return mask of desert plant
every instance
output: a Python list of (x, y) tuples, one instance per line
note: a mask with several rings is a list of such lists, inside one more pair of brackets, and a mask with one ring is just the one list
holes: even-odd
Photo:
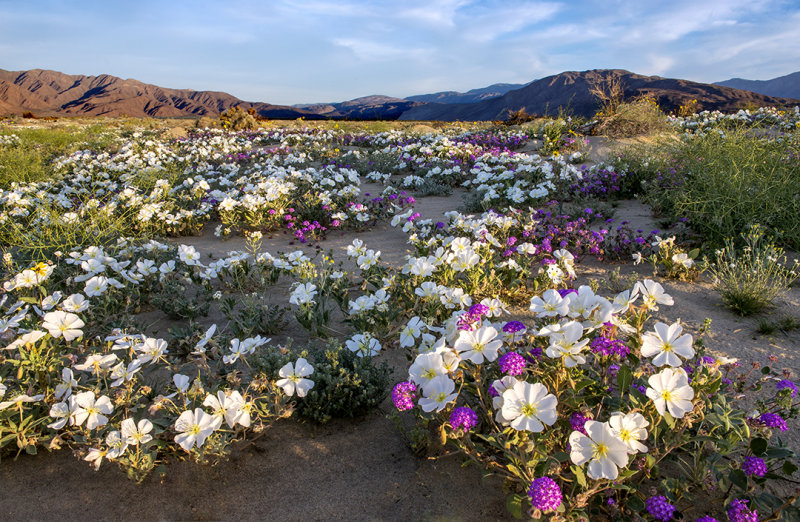
[(617, 105), (610, 114), (603, 114), (600, 122), (595, 128), (594, 133), (616, 138), (634, 137), (664, 132), (669, 129), (665, 115), (652, 98), (641, 98), (628, 102), (624, 102)]
[(600, 104), (601, 108), (598, 114), (605, 117), (613, 116), (624, 99), (624, 86), (621, 75), (614, 73), (605, 76), (601, 79), (598, 79), (590, 82), (589, 89), (590, 94), (597, 98)]
[(314, 357), (315, 377), (315, 385), (303, 400), (298, 402), (297, 409), (300, 416), (321, 423), (326, 422), (334, 418), (353, 418), (362, 416), (379, 405), (386, 398), (391, 370), (385, 362), (378, 365), (369, 357), (362, 357), (336, 344), (332, 344), (323, 352), (317, 352)]
[(224, 128), (237, 131), (240, 130), (253, 130), (258, 128), (258, 124), (254, 116), (248, 112), (244, 111), (241, 107), (236, 106), (221, 114), (220, 114), (219, 118), (223, 123)]
[(776, 298), (786, 293), (789, 287), (798, 277), (798, 261), (790, 269), (785, 266), (786, 259), (783, 250), (765, 239), (763, 229), (754, 225), (747, 233), (742, 235), (745, 245), (742, 249), (737, 249), (732, 240), (727, 240), (725, 248), (717, 250), (714, 262), (705, 261), (709, 273), (713, 276), (715, 289), (720, 293), (725, 304), (738, 314), (745, 316), (758, 312), (769, 306)]

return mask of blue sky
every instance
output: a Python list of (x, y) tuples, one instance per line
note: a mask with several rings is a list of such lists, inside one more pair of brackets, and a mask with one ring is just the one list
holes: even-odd
[(95, 75), (105, 73), (168, 87), (226, 91), (245, 100), (287, 104), (346, 100), (374, 93), (400, 97), (444, 90), (466, 90), (499, 82), (522, 83), (567, 70), (621, 68), (641, 73), (709, 82), (733, 78), (768, 79), (800, 70), (800, 0), (635, 0), (631, 1), (413, 0), (387, 1), (351, 0), (233, 0), (216, 2), (197, 0), (72, 1), (0, 0), (0, 68), (11, 70), (42, 68), (73, 74)]

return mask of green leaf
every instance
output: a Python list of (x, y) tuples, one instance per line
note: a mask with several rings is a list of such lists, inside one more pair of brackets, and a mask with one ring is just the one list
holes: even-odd
[(523, 519), (523, 508), (524, 496), (520, 494), (512, 494), (507, 497), (506, 505), (507, 509), (512, 516), (517, 519)]
[(795, 455), (793, 451), (786, 448), (776, 447), (771, 447), (765, 453), (767, 457), (772, 458), (787, 458), (792, 457)]
[(761, 368), (761, 372), (763, 375), (767, 375), (771, 372), (771, 368), (768, 366), (766, 366)]
[(736, 469), (731, 471), (728, 478), (732, 483), (744, 491), (746, 491), (748, 484), (747, 477), (744, 472), (740, 469)]
[(566, 452), (558, 452), (553, 455), (553, 457), (559, 462), (564, 462), (568, 461), (570, 457), (568, 453)]
[(795, 473), (798, 469), (796, 465), (789, 461), (785, 461), (782, 467), (782, 471), (785, 475), (789, 475), (789, 476)]
[(750, 444), (750, 448), (754, 455), (759, 456), (764, 455), (768, 447), (768, 443), (766, 439), (759, 437), (752, 439)]
[(695, 248), (688, 252), (688, 257), (692, 259), (696, 259), (698, 256), (700, 252), (699, 248)]
[(579, 485), (583, 487), (583, 488), (587, 488), (587, 483), (585, 474), (582, 468), (576, 465), (572, 465), (570, 469), (574, 474)]
[(622, 365), (619, 369), (617, 375), (617, 383), (621, 394), (626, 393), (632, 382), (633, 376), (630, 367), (626, 365)]
[(635, 495), (631, 495), (626, 501), (626, 507), (627, 507), (635, 512), (642, 512), (645, 508), (645, 504), (643, 500), (639, 497)]
[(575, 392), (577, 392), (590, 385), (595, 383), (597, 381), (590, 379), (585, 379), (576, 383), (574, 388)]

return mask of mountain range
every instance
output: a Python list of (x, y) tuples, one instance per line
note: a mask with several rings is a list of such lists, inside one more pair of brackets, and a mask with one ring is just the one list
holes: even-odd
[(772, 96), (800, 99), (800, 71), (768, 80), (751, 80), (735, 78), (720, 82), (716, 82), (715, 84), (754, 92), (767, 95)]
[(664, 110), (671, 110), (691, 100), (697, 100), (700, 109), (734, 110), (746, 105), (769, 105), (778, 106), (796, 104), (796, 100), (748, 91), (726, 86), (634, 74), (628, 71), (603, 69), (579, 72), (566, 72), (524, 84), (495, 84), (463, 93), (450, 91), (399, 98), (377, 95), (341, 102), (286, 106), (260, 102), (247, 102), (225, 92), (165, 88), (131, 79), (124, 79), (108, 75), (91, 76), (71, 75), (49, 70), (8, 71), (0, 69), (0, 115), (31, 112), (38, 116), (81, 116), (188, 117), (215, 116), (235, 106), (253, 110), (261, 117), (273, 119), (323, 119), (382, 119), (463, 121), (504, 119), (510, 111), (522, 109), (531, 114), (556, 114), (560, 107), (575, 115), (591, 117), (597, 109), (597, 101), (590, 92), (591, 86), (612, 75), (619, 77), (624, 87), (624, 98), (647, 96), (654, 98)]

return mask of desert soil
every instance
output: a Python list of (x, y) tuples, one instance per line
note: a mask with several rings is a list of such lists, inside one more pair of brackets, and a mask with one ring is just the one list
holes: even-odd
[[(253, 443), (236, 447), (230, 460), (211, 467), (184, 462), (170, 466), (164, 479), (153, 473), (140, 486), (128, 480), (113, 464), (104, 463), (98, 472), (72, 455), (69, 449), (4, 461), (0, 467), (0, 520), (163, 520), (184, 519), (207, 520), (502, 520), (508, 518), (500, 480), (493, 477), (483, 480), (481, 470), (474, 466), (464, 467), (455, 455), (435, 460), (416, 457), (407, 446), (399, 430), (384, 414), (391, 411), (391, 401), (387, 399), (380, 410), (358, 421), (335, 421), (321, 427), (290, 420), (279, 422)], [(800, 331), (763, 336), (756, 333), (757, 320), (739, 318), (725, 308), (707, 279), (689, 284), (658, 279), (675, 299), (675, 307), (661, 307), (655, 319), (670, 322), (680, 318), (688, 332), (696, 334), (706, 317), (713, 319), (706, 342), (711, 354), (740, 358), (745, 365), (753, 363), (768, 364), (767, 355), (777, 355), (781, 360), (771, 366), (789, 369), (795, 378), (800, 374)], [(336, 259), (346, 260), (346, 246), (358, 236), (368, 247), (382, 251), (382, 260), (397, 267), (405, 261), (406, 235), (384, 223), (366, 232), (334, 233), (319, 245), (325, 251), (332, 250)], [(174, 242), (191, 244), (207, 256), (218, 258), (233, 250), (245, 250), (241, 237), (222, 242), (212, 235), (213, 225), (201, 237), (181, 238)], [(606, 278), (609, 271), (619, 266), (622, 274), (636, 273), (642, 278), (652, 276), (650, 267), (607, 263), (586, 259), (578, 265), (581, 282)], [(424, 218), (443, 219), (443, 213), (461, 206), (463, 192), (456, 191), (452, 196), (419, 198), (416, 208)], [(655, 225), (648, 208), (633, 200), (619, 205), (617, 217), (630, 220), (635, 227), (651, 230)], [(278, 234), (265, 240), (261, 248), (274, 254), (302, 248), (311, 254), (317, 250), (313, 245), (297, 245), (290, 236)], [(378, 356), (395, 370), (393, 381), (404, 380), (408, 365), (401, 349), (393, 348)], [(779, 301), (770, 316), (797, 315), (800, 308), (800, 288)], [(173, 323), (157, 311), (141, 317), (151, 333), (164, 335)], [(290, 324), (282, 335), (273, 337), (279, 343), (291, 336), (300, 346), (309, 338), (299, 326)], [(800, 437), (790, 434), (788, 444), (800, 451)], [(381, 187), (367, 184), (362, 192), (378, 193)], [(222, 319), (214, 309), (206, 323)], [(608, 145), (598, 140), (594, 147), (605, 151)]]

